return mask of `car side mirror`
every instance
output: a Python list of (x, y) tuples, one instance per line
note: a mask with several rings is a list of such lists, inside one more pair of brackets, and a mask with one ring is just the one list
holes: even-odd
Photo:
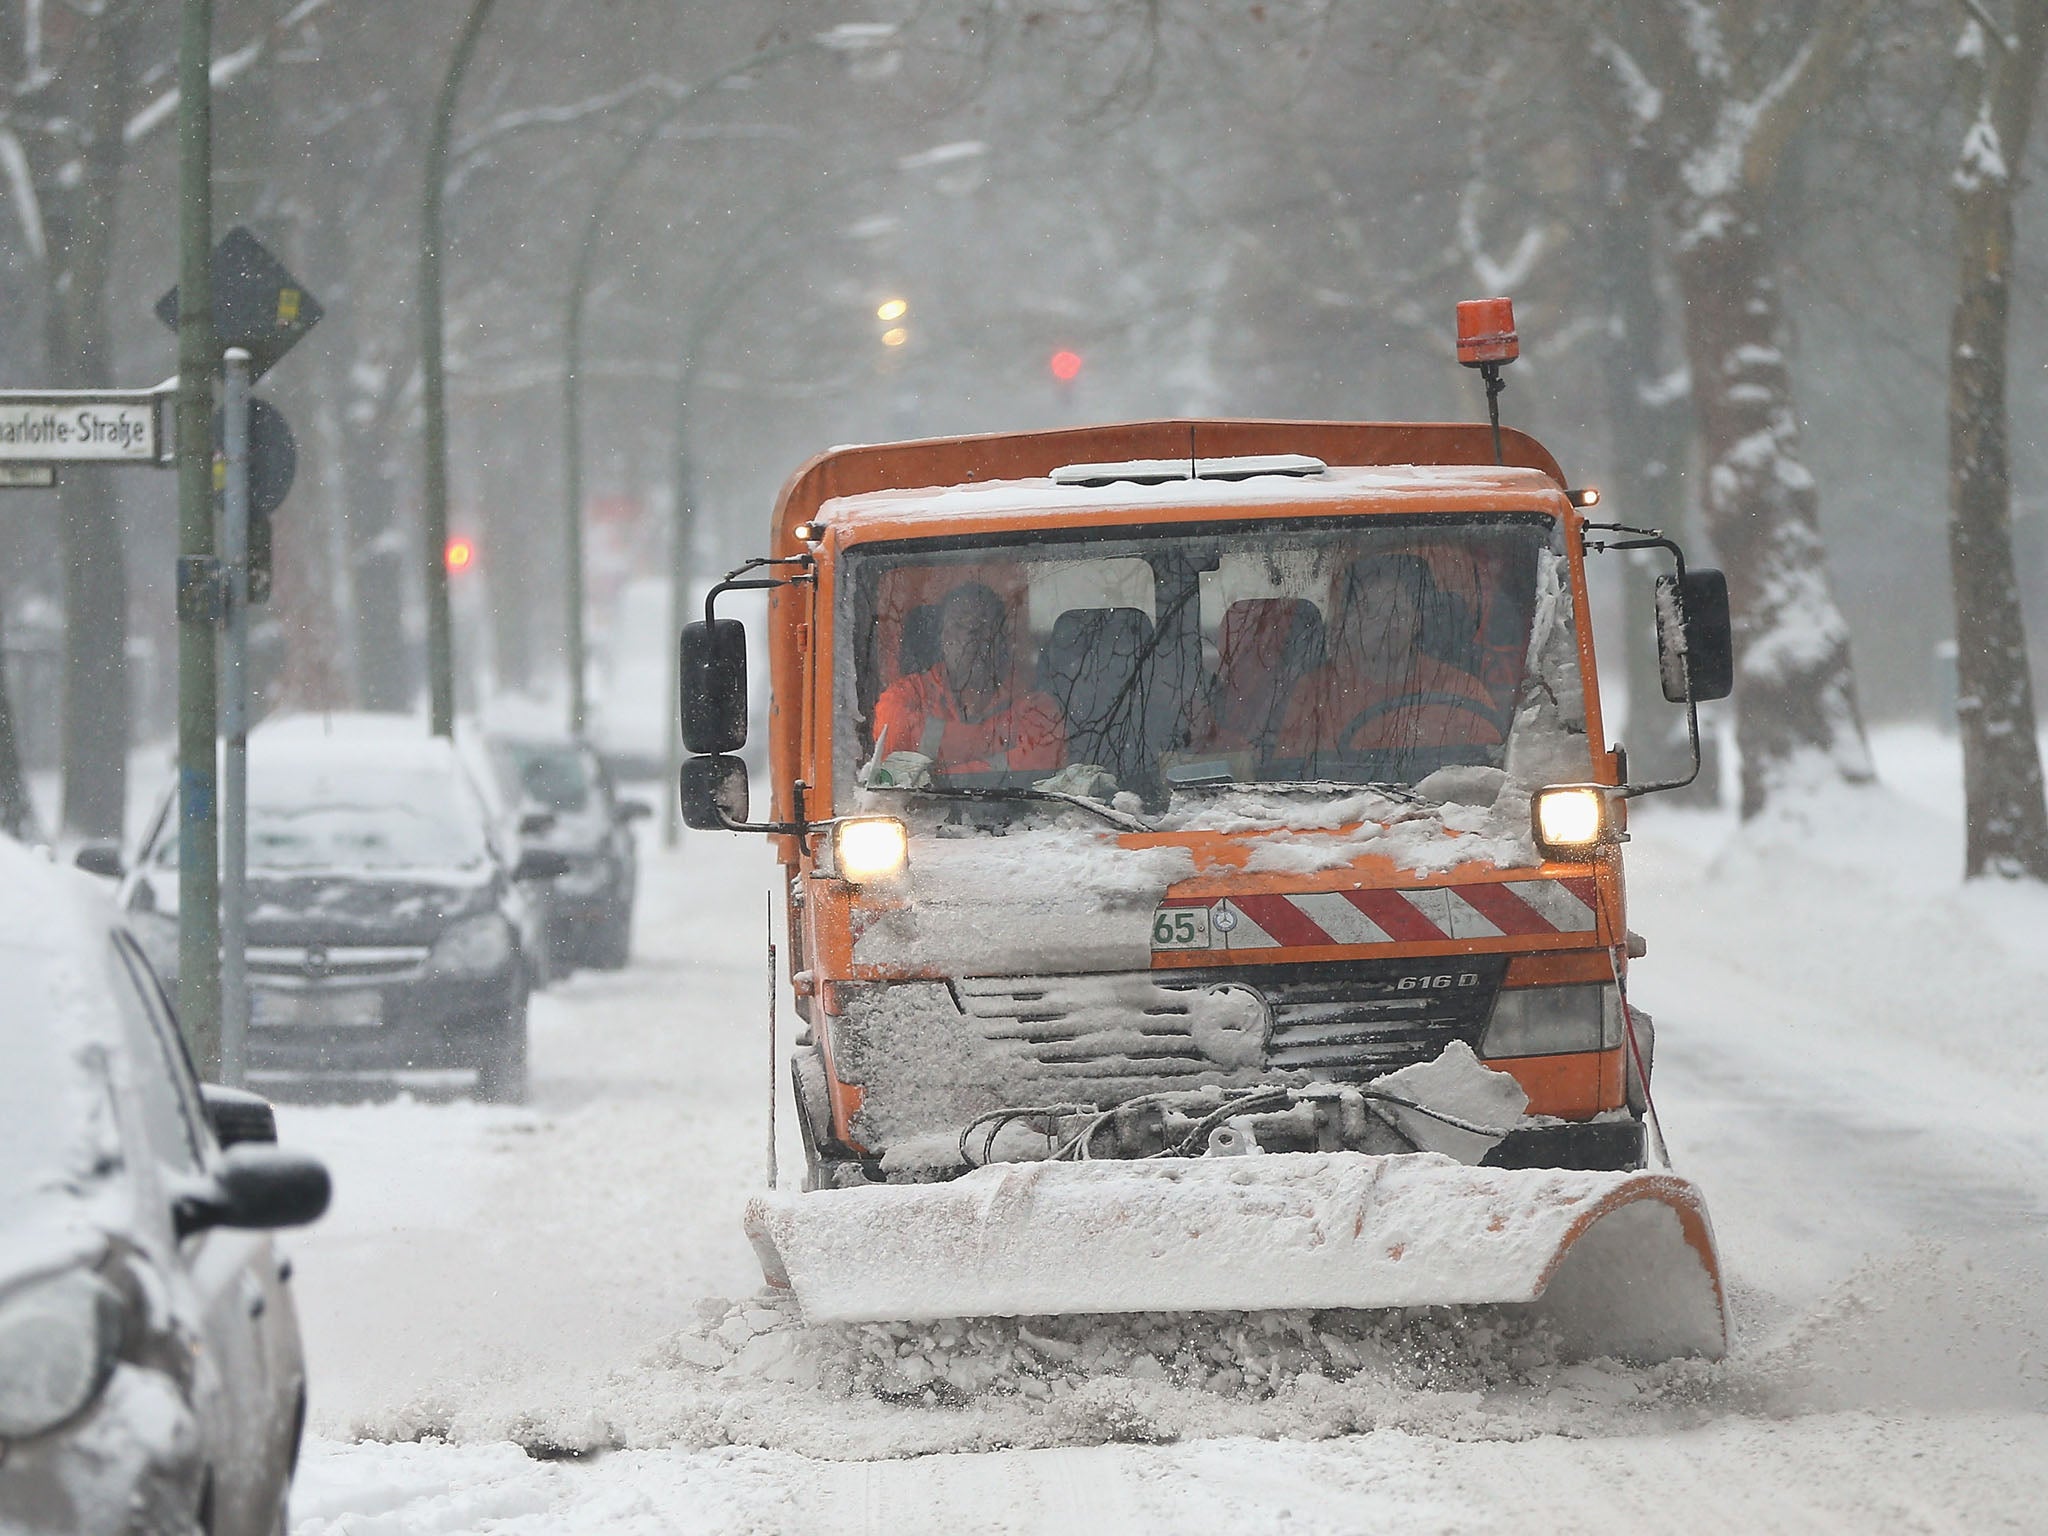
[(90, 842), (79, 846), (73, 860), (75, 867), (87, 873), (111, 879), (120, 879), (125, 872), (119, 845), (108, 842)]
[(217, 1084), (205, 1084), (200, 1087), (203, 1106), (216, 1140), (222, 1149), (245, 1144), (276, 1144), (277, 1132), (274, 1109), (269, 1102), (257, 1094)]
[(741, 758), (725, 755), (691, 757), (683, 764), (680, 791), (682, 816), (686, 825), (694, 829), (725, 830), (733, 823), (746, 823), (750, 808), (750, 791), (747, 767)]
[(628, 823), (648, 819), (653, 813), (653, 808), (643, 801), (637, 800), (623, 800), (617, 804), (615, 815), (619, 822)]
[(1661, 687), (1666, 700), (1676, 703), (1725, 699), (1733, 690), (1732, 623), (1726, 577), (1720, 570), (1693, 568), (1678, 576), (1659, 576), (1655, 583), (1655, 599)]
[(559, 849), (532, 848), (523, 851), (510, 876), (516, 882), (536, 881), (553, 879), (569, 873), (571, 865), (568, 855)]
[(744, 624), (737, 619), (715, 619), (685, 624), (680, 638), (681, 728), (685, 749), (694, 754), (720, 754), (737, 752), (747, 740), (748, 671)]
[(270, 1147), (240, 1146), (225, 1153), (216, 1174), (203, 1189), (180, 1196), (174, 1207), (174, 1221), (180, 1238), (214, 1227), (265, 1230), (310, 1224), (325, 1212), (331, 1199), (331, 1180), (325, 1166), (311, 1157)]

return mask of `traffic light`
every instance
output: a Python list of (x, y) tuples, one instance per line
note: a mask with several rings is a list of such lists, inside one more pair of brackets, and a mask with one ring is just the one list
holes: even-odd
[(454, 535), (449, 538), (444, 549), (444, 563), (446, 571), (452, 576), (462, 575), (474, 566), (477, 552), (474, 541), (466, 535)]
[(1071, 349), (1061, 349), (1053, 353), (1049, 361), (1049, 368), (1054, 378), (1062, 384), (1071, 384), (1078, 376), (1082, 368), (1082, 357)]

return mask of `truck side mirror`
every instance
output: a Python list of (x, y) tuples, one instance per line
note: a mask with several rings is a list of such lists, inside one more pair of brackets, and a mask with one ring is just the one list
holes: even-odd
[(727, 830), (732, 823), (746, 823), (751, 806), (747, 767), (741, 758), (724, 755), (690, 757), (683, 765), (680, 788), (682, 817), (689, 828), (704, 830)]
[(741, 620), (714, 619), (686, 624), (681, 633), (681, 726), (684, 745), (692, 754), (721, 754), (735, 752), (746, 744), (747, 735), (748, 680), (745, 631)]
[(1673, 703), (1709, 701), (1727, 697), (1733, 690), (1732, 624), (1726, 578), (1720, 570), (1697, 568), (1685, 571), (1682, 576), (1659, 576), (1654, 584), (1661, 686), (1666, 699)]

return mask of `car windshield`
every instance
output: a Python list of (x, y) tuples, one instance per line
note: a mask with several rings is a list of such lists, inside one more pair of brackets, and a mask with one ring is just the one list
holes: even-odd
[[(471, 868), (491, 857), (479, 806), (449, 773), (343, 762), (330, 767), (307, 764), (258, 764), (252, 772), (248, 820), (248, 865), (253, 870), (381, 870)], [(166, 816), (162, 837), (151, 857), (161, 867), (177, 866), (176, 821)]]
[(572, 744), (500, 740), (491, 745), (491, 759), (502, 790), (509, 797), (558, 814), (575, 814), (590, 808), (594, 789), (591, 764), (582, 750)]
[(369, 768), (317, 768), (253, 788), (249, 814), (249, 862), (252, 867), (270, 869), (333, 868), (380, 869), (466, 867), (481, 863), (488, 854), (478, 809), (449, 774)]
[(1412, 786), (1442, 767), (1503, 767), (1516, 734), (1541, 606), (1546, 652), (1561, 659), (1545, 687), (1573, 694), (1563, 719), (1583, 720), (1554, 519), (1532, 513), (1170, 526), (1104, 538), (1035, 538), (970, 547), (895, 546), (851, 553), (839, 603), (839, 689), (852, 697), (836, 747), (842, 809), (858, 784), (986, 794), (1048, 787), (1101, 800), (1129, 790), (1151, 807), (1217, 786), (1328, 783)]

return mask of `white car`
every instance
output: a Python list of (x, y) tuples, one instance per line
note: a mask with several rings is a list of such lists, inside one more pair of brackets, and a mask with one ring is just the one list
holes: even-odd
[(272, 1536), (287, 1529), (286, 1502), (305, 1417), (306, 1381), (289, 1271), (266, 1230), (313, 1221), (327, 1206), (329, 1178), (318, 1162), (277, 1150), (270, 1106), (254, 1095), (198, 1085), (164, 997), (112, 904), (88, 878), (0, 841), (0, 987), (11, 1001), (0, 1018), (0, 1409), (0, 1529), (10, 1533), (200, 1532), (216, 1536)]

